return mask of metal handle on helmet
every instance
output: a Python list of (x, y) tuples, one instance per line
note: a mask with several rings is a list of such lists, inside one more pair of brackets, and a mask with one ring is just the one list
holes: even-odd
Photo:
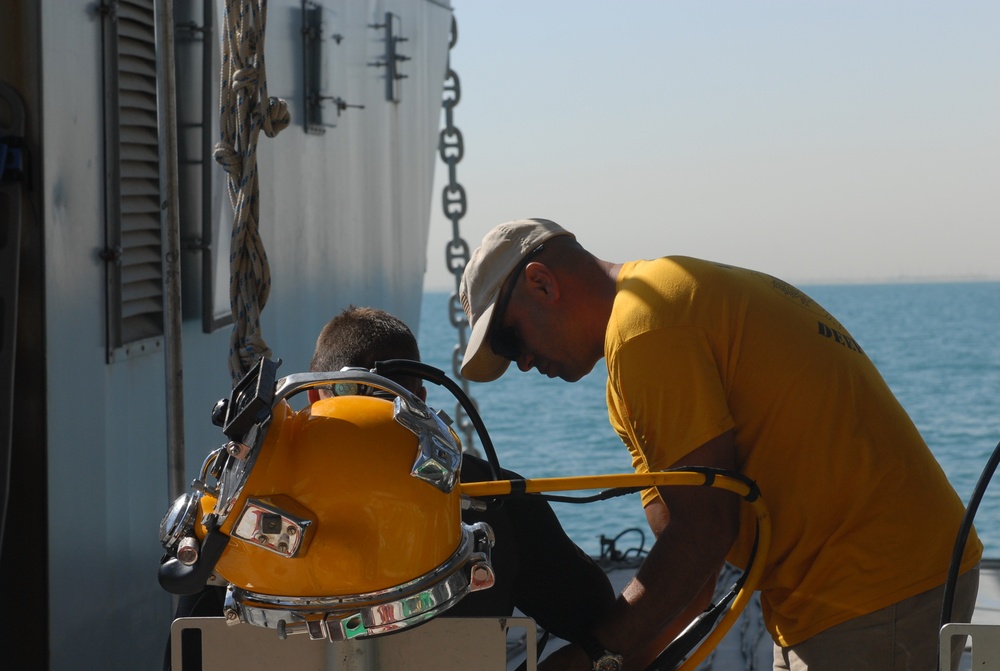
[(227, 546), (229, 538), (217, 530), (211, 530), (202, 543), (199, 558), (193, 565), (186, 565), (175, 557), (161, 564), (158, 570), (158, 577), (159, 583), (166, 591), (179, 595), (195, 594), (204, 588), (215, 567), (218, 560)]

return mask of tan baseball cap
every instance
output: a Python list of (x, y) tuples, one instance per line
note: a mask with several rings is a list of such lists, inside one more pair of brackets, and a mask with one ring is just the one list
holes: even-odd
[(505, 222), (493, 228), (484, 238), (481, 245), (473, 254), (464, 271), (460, 286), (459, 298), (472, 330), (461, 367), (462, 376), (472, 381), (487, 382), (499, 378), (510, 364), (509, 360), (494, 353), (490, 345), (488, 335), (501, 286), (525, 256), (547, 240), (560, 235), (574, 236), (553, 221), (535, 218)]

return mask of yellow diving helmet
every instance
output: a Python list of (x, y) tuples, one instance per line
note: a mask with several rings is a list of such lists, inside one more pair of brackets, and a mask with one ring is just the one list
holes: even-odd
[[(161, 524), (161, 540), (172, 558), (160, 566), (160, 581), (166, 590), (182, 594), (200, 590), (213, 571), (229, 583), (224, 614), (231, 621), (276, 628), (280, 636), (303, 632), (315, 639), (343, 640), (373, 636), (412, 626), (440, 614), (468, 593), (493, 585), (491, 560), (492, 530), (484, 524), (465, 525), (461, 520), (462, 501), (457, 484), (462, 453), (450, 429), (421, 399), (386, 378), (361, 370), (290, 375), (274, 384), (275, 363), (263, 359), (224, 406), (224, 432), (231, 440), (207, 458), (195, 491), (177, 498)], [(296, 413), (286, 400), (295, 393), (329, 384), (353, 386), (365, 393), (323, 399)], [(217, 487), (206, 485), (208, 474), (216, 476)]]

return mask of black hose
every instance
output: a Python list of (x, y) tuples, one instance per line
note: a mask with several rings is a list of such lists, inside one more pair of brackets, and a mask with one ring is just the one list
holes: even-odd
[(717, 604), (713, 604), (700, 615), (658, 655), (656, 659), (647, 667), (645, 671), (670, 671), (676, 668), (688, 655), (712, 630), (722, 613), (741, 590), (752, 567), (756, 558), (759, 539), (759, 525), (758, 525), (750, 558), (744, 571), (728, 592)]
[(955, 588), (962, 558), (975, 515), (984, 494), (1000, 461), (1000, 443), (998, 443), (981, 475), (964, 514), (952, 554), (945, 586), (942, 608), (941, 623), (942, 627), (950, 622), (952, 614)]
[(578, 504), (590, 503), (607, 500), (621, 496), (636, 493), (646, 489), (646, 487), (633, 487), (629, 488), (614, 488), (602, 491), (596, 494), (585, 496), (571, 496), (536, 493), (513, 494), (510, 496), (518, 496), (526, 498), (536, 498), (551, 502)]
[(452, 393), (465, 410), (473, 424), (482, 443), (490, 468), (491, 476), (494, 481), (501, 480), (501, 470), (497, 454), (491, 439), (474, 403), (456, 382), (452, 380), (441, 370), (422, 362), (404, 359), (392, 359), (381, 361), (376, 361), (372, 373), (385, 376), (394, 372), (412, 375), (446, 388)]

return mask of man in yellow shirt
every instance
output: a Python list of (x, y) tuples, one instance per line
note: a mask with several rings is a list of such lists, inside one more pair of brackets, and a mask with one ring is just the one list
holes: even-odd
[[(473, 328), (461, 371), (468, 380), (487, 381), (498, 378), (513, 360), (520, 369), (576, 382), (605, 357), (608, 371), (607, 401), (610, 421), (630, 451), (637, 473), (683, 466), (706, 466), (738, 471), (756, 481), (771, 515), (773, 537), (759, 587), (766, 624), (775, 642), (775, 670), (935, 669), (944, 581), (964, 507), (913, 424), (860, 346), (836, 319), (795, 287), (762, 273), (682, 256), (619, 264), (602, 261), (585, 250), (569, 232), (547, 219), (508, 221), (489, 232), (465, 269), (459, 297)], [(626, 668), (640, 669), (709, 602), (723, 561), (745, 567), (754, 541), (753, 515), (730, 492), (706, 487), (661, 487), (642, 494), (647, 516), (657, 540), (648, 558), (594, 634), (606, 654), (569, 646), (546, 661), (545, 669), (590, 669), (621, 654)], [(982, 545), (973, 531), (962, 562), (953, 619), (968, 622), (974, 607)]]

